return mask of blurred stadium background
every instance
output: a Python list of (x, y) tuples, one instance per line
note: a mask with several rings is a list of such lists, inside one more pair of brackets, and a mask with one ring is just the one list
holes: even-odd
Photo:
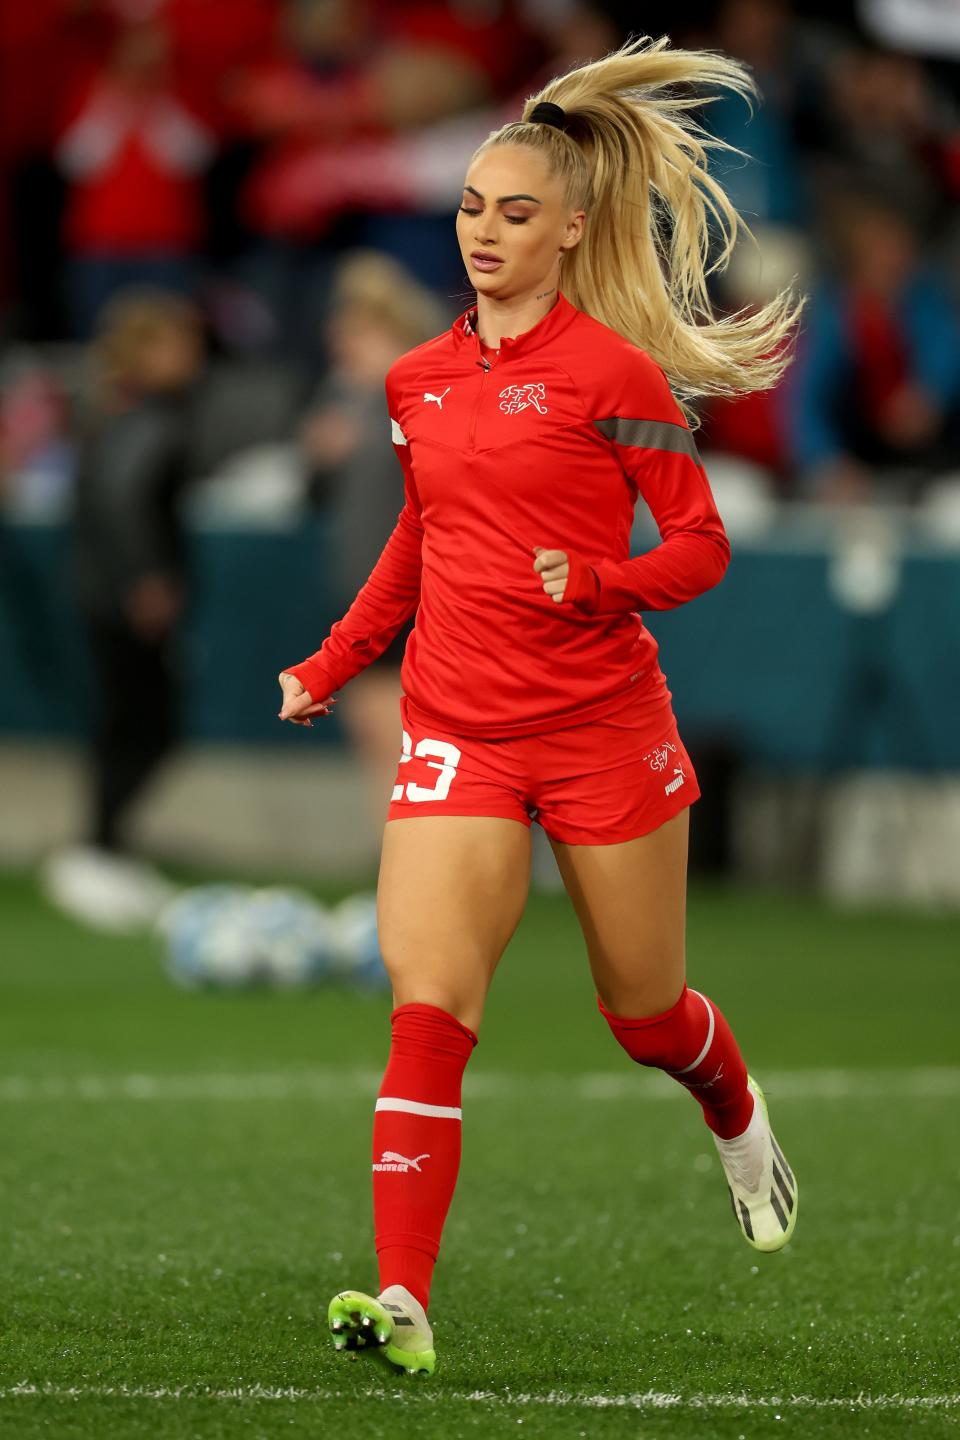
[[(545, 0), (34, 0), (0, 6), (0, 978), (6, 997), (0, 1097), (21, 1108), (19, 1160), (5, 1178), (20, 1248), (15, 1280), (21, 1340), (3, 1375), (69, 1381), (50, 1330), (39, 1364), (24, 1335), (71, 1301), (54, 1276), (45, 1312), (30, 1279), (61, 1246), (71, 1194), (91, 1245), (76, 1281), (115, 1240), (135, 1270), (142, 1233), (123, 1207), (159, 1155), (202, 1212), (215, 1204), (191, 1168), (217, 1127), (217, 1097), (283, 1103), (286, 1129), (248, 1118), (215, 1147), (232, 1219), (257, 1202), (239, 1152), (248, 1145), (305, 1167), (290, 1196), (309, 1208), (313, 1106), (339, 1089), (309, 1066), (361, 1066), (342, 1091), (359, 1140), (323, 1123), (325, 1152), (353, 1166), (349, 1185), (313, 1175), (331, 1210), (309, 1283), (340, 1285), (344, 1229), (362, 1188), (369, 1092), (384, 1052), (389, 993), (372, 985), (369, 896), (398, 741), (399, 666), (405, 634), (310, 732), (278, 722), (276, 671), (314, 651), (364, 582), (403, 498), (383, 403), (382, 377), (395, 356), (445, 327), (472, 299), (453, 233), (459, 187), (470, 150), (549, 77), (643, 32), (735, 54), (753, 69), (764, 97), (754, 115), (732, 98), (704, 108), (702, 123), (751, 157), (722, 163), (721, 175), (757, 237), (714, 282), (720, 310), (755, 304), (792, 279), (809, 295), (796, 361), (777, 393), (703, 406), (699, 445), (735, 547), (725, 584), (681, 611), (649, 617), (705, 796), (692, 812), (692, 966), (729, 999), (759, 1060), (787, 1077), (817, 1066), (822, 1104), (894, 1094), (887, 1066), (911, 1075), (896, 1122), (918, 1148), (899, 1158), (926, 1210), (930, 1266), (957, 1215), (935, 1139), (953, 1119), (960, 883), (960, 17), (953, 0), (697, 0), (681, 7)], [(324, 999), (261, 994), (248, 1009), (171, 990), (149, 922), (180, 886), (295, 887), (292, 905), (355, 899), (331, 953), (365, 982)], [(531, 1041), (522, 1006), (551, 979), (544, 934), (567, 969), (550, 1032), (568, 1035), (571, 1071), (613, 1070), (615, 1061), (585, 1029), (591, 998), (573, 917), (538, 836), (531, 912), (506, 961), (487, 1029), (491, 1060), (505, 1075), (551, 1063)], [(195, 1101), (181, 1134), (158, 1123), (134, 1144), (128, 1112), (138, 1094)], [(877, 1241), (896, 1205), (877, 1120), (867, 1138)], [(837, 1116), (805, 1106), (807, 1133), (829, 1134), (837, 1161), (857, 1147)], [(166, 1194), (167, 1249), (206, 1255), (216, 1227), (181, 1235)], [(76, 1362), (89, 1358), (112, 1301), (93, 1287)], [(484, 1183), (477, 1157), (472, 1214), (507, 1203), (504, 1172)], [(86, 1085), (100, 1088), (99, 1122), (80, 1106), (67, 1142), (58, 1106), (76, 1103)], [(132, 1355), (112, 1373), (162, 1382), (172, 1371)], [(775, 1038), (764, 996), (791, 1003), (794, 1028)], [(563, 1146), (532, 1111), (519, 1135)], [(929, 1385), (949, 1387), (930, 1328)], [(870, 1295), (862, 1256), (864, 1300), (879, 1325), (890, 1295)], [(490, 1160), (501, 1140), (478, 1120), (478, 1147)], [(257, 1293), (292, 1259), (279, 1243)], [(230, 1350), (215, 1350), (214, 1376), (230, 1381)], [(73, 1194), (85, 1163), (94, 1175), (86, 1201)], [(893, 1377), (904, 1394), (919, 1388), (909, 1365)], [(133, 1409), (111, 1434), (141, 1434)], [(656, 540), (638, 514), (635, 550)], [(868, 1025), (860, 1011), (864, 986), (875, 987)], [(597, 1372), (592, 1388), (635, 1383)], [(783, 987), (765, 990), (775, 954)], [(591, 1136), (574, 1118), (586, 1167)], [(878, 1359), (873, 1391), (892, 1382)], [(302, 1217), (289, 1233), (309, 1247)]]

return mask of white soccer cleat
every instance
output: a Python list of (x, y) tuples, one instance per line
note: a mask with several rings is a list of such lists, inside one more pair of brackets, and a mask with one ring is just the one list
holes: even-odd
[(748, 1243), (760, 1251), (773, 1252), (782, 1248), (791, 1237), (796, 1223), (798, 1200), (798, 1186), (770, 1127), (764, 1095), (758, 1083), (748, 1076), (748, 1085), (756, 1100), (748, 1128), (740, 1135), (731, 1139), (714, 1138), (726, 1177), (734, 1214)]
[(388, 1287), (378, 1297), (380, 1303), (393, 1321), (393, 1335), (384, 1348), (384, 1353), (391, 1362), (412, 1374), (418, 1372), (433, 1373), (436, 1362), (432, 1330), (421, 1304), (405, 1287), (396, 1284)]
[(406, 1288), (400, 1285), (391, 1285), (375, 1298), (362, 1292), (344, 1291), (332, 1298), (328, 1311), (328, 1322), (335, 1349), (352, 1351), (373, 1348), (393, 1365), (409, 1374), (433, 1374), (436, 1364), (432, 1330), (422, 1306)]

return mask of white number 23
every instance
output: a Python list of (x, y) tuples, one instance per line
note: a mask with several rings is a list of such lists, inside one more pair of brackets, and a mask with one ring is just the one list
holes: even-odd
[(403, 729), (401, 764), (410, 762), (414, 755), (418, 757), (438, 757), (426, 759), (428, 766), (439, 771), (435, 785), (431, 787), (422, 786), (413, 781), (395, 784), (391, 799), (396, 802), (402, 799), (406, 790), (407, 799), (413, 802), (425, 802), (445, 799), (448, 794), (462, 753), (455, 745), (439, 739), (425, 738), (419, 741), (414, 752), (411, 736)]

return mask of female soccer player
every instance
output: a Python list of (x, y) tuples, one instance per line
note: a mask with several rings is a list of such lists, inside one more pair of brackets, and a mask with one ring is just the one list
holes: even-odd
[[(477, 301), (444, 333), (400, 357), (388, 371), (385, 394), (406, 497), (395, 528), (365, 586), (314, 656), (281, 673), (282, 717), (302, 724), (330, 711), (332, 694), (376, 657), (415, 610), (402, 670), (402, 752), (385, 828), (378, 891), (379, 940), (394, 990), (391, 1052), (373, 1115), (373, 1198), (380, 1295), (344, 1290), (331, 1301), (328, 1318), (337, 1349), (382, 1345), (389, 1362), (409, 1372), (433, 1372), (436, 1357), (427, 1311), (431, 1278), (461, 1159), (461, 1078), (476, 1040), (489, 983), (526, 905), (533, 817), (547, 833), (583, 931), (601, 1014), (633, 1061), (665, 1070), (693, 1093), (716, 1140), (739, 1230), (757, 1250), (777, 1251), (793, 1233), (798, 1190), (728, 1024), (712, 1000), (685, 985), (684, 929), (688, 812), (700, 789), (676, 726), (655, 643), (637, 611), (679, 606), (720, 581), (730, 550), (677, 391), (685, 396), (751, 391), (773, 385), (786, 363), (783, 344), (800, 308), (785, 294), (757, 312), (715, 320), (706, 290), (708, 241), (727, 263), (739, 217), (705, 167), (707, 140), (675, 86), (720, 84), (746, 95), (753, 83), (736, 61), (641, 38), (554, 80), (478, 148), (468, 168), (456, 233)], [(651, 509), (663, 542), (646, 555), (628, 556), (637, 495)]]

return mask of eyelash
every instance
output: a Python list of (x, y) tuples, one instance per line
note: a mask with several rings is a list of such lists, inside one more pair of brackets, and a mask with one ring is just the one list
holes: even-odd
[[(518, 217), (506, 216), (505, 218), (511, 223), (516, 224), (520, 224), (527, 223), (528, 217)], [(482, 213), (478, 210), (460, 206), (460, 212), (469, 215), (476, 215)]]

